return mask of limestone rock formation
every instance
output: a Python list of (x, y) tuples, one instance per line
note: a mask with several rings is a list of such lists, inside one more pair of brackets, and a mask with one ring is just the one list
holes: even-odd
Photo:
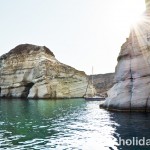
[[(0, 97), (4, 97), (31, 98), (64, 98), (83, 97), (85, 93), (88, 83), (88, 79), (85, 73), (77, 70), (60, 62), (56, 59), (54, 55), (47, 47), (43, 46), (38, 46), (27, 44), (23, 44), (16, 47), (0, 57)], [(87, 91), (90, 95), (92, 86), (90, 85)]]
[[(150, 111), (150, 15), (149, 11), (150, 5), (147, 5), (147, 9), (143, 16), (143, 20), (134, 26), (131, 30), (129, 37), (123, 45), (122, 44), (120, 55), (119, 53), (117, 68), (116, 66), (115, 79), (115, 85), (110, 89), (108, 93), (108, 97), (105, 102), (100, 106), (110, 110), (133, 111)], [(147, 4), (150, 0), (146, 0)]]
[[(108, 73), (104, 74), (99, 74), (93, 75), (93, 84), (96, 90), (97, 95), (102, 95), (106, 97), (107, 96), (107, 92), (114, 84), (114, 73)], [(92, 83), (92, 75), (91, 76), (90, 74), (89, 79)]]

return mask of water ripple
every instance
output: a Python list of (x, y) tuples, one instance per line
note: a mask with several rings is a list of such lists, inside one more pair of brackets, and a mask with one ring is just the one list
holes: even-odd
[[(48, 149), (67, 150), (98, 150), (96, 149), (110, 150), (110, 148), (117, 149), (117, 140), (115, 137), (116, 127), (120, 125), (112, 120), (110, 113), (104, 110), (99, 110), (99, 102), (85, 102), (82, 98), (81, 100), (47, 101), (42, 100), (40, 101), (12, 101), (1, 103), (0, 111), (4, 114), (0, 120), (0, 149), (19, 150), (23, 150), (27, 149), (34, 150), (44, 150)], [(11, 109), (6, 109), (10, 104), (11, 102)]]

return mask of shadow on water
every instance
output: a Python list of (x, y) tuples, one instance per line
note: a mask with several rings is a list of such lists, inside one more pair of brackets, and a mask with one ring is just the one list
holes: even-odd
[[(150, 114), (148, 113), (126, 112), (114, 112), (116, 113), (112, 113), (111, 116), (112, 121), (116, 122), (119, 126), (116, 126), (116, 132), (115, 136), (117, 139), (118, 145), (119, 143), (118, 149), (125, 150), (146, 150), (150, 149), (150, 130), (149, 125), (150, 127)], [(147, 141), (148, 143), (146, 143), (146, 139)]]

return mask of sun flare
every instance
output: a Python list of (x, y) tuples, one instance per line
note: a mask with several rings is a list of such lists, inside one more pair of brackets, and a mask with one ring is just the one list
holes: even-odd
[(145, 9), (145, 4), (143, 0), (131, 0), (131, 1), (127, 3), (127, 2), (123, 4), (126, 6), (123, 6), (127, 9), (123, 12), (124, 14), (122, 15), (126, 16), (126, 22), (129, 26), (133, 26), (140, 22), (144, 19), (142, 14), (144, 13)]
[(144, 18), (142, 14), (137, 15), (136, 13), (135, 15), (131, 16), (131, 18), (129, 20), (129, 25), (131, 26), (135, 26), (139, 23), (145, 20), (144, 19)]

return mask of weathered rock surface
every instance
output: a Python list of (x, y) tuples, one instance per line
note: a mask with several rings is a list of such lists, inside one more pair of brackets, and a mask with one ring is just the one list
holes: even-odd
[(107, 92), (114, 84), (114, 75), (116, 74), (112, 73), (108, 73), (106, 74), (102, 74), (90, 75), (89, 78), (90, 82), (92, 82), (92, 75), (93, 77), (93, 84), (96, 90), (97, 95), (100, 95), (107, 96)]
[[(0, 97), (35, 98), (64, 98), (83, 97), (85, 93), (87, 86), (88, 82), (88, 78), (86, 74), (71, 67), (61, 63), (56, 59), (54, 55), (47, 47), (43, 46), (38, 46), (27, 44), (22, 44), (12, 49), (9, 53), (5, 54), (0, 57)], [(92, 86), (90, 85), (87, 91), (90, 95)]]
[[(122, 44), (120, 55), (119, 53), (117, 68), (116, 66), (115, 79), (115, 85), (110, 89), (108, 93), (108, 97), (105, 102), (100, 106), (110, 110), (133, 111), (150, 111), (150, 15), (149, 11), (147, 10), (144, 15), (143, 17), (144, 19), (131, 29), (131, 32), (129, 37), (123, 45)], [(147, 9), (149, 9), (150, 7), (147, 6)], [(145, 1), (150, 2), (149, 0)]]

